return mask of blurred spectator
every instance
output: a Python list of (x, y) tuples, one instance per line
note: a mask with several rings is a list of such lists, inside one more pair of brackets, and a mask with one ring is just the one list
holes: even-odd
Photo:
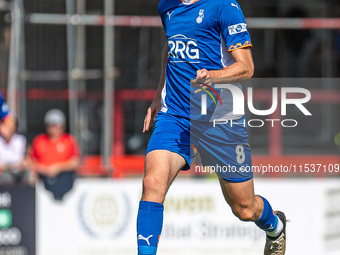
[[(286, 35), (286, 39), (285, 44), (286, 42), (287, 47), (295, 56), (299, 55), (302, 50), (303, 52), (306, 43), (310, 38), (311, 37), (311, 33), (309, 30), (305, 29), (302, 29), (298, 30), (287, 30), (285, 31)], [(289, 18), (307, 18), (307, 11), (300, 6), (292, 6), (287, 12), (286, 17)]]
[(335, 64), (336, 72), (336, 77), (339, 77), (340, 75), (340, 32), (339, 30), (335, 30), (334, 33), (334, 49), (336, 65)]
[[(284, 37), (284, 42), (283, 47), (285, 47), (282, 52), (286, 57), (284, 71), (283, 75), (290, 77), (314, 77), (315, 71), (313, 74), (311, 71), (312, 67), (314, 69), (314, 60), (317, 53), (318, 44), (312, 37), (311, 31), (306, 29), (301, 29), (297, 30), (291, 29), (286, 30), (282, 30)], [(286, 16), (288, 18), (308, 18), (307, 10), (300, 6), (293, 6), (287, 11)]]
[(0, 169), (1, 175), (0, 180), (1, 184), (21, 184), (29, 182), (29, 173), (26, 166), (27, 166), (25, 158), (26, 148), (26, 138), (22, 135), (16, 133), (16, 125), (14, 120), (10, 117), (6, 117), (6, 119), (0, 126)]
[(32, 170), (37, 173), (39, 178), (43, 181), (45, 188), (53, 193), (54, 198), (57, 200), (62, 200), (65, 194), (72, 189), (76, 174), (76, 169), (79, 163), (79, 150), (75, 139), (69, 134), (65, 133), (66, 123), (64, 113), (56, 108), (48, 111), (45, 115), (46, 134), (41, 134), (34, 139), (30, 153), (31, 165)]
[(22, 136), (18, 134), (15, 134), (15, 123), (13, 119), (9, 116), (9, 109), (1, 93), (0, 94), (0, 167), (1, 177), (0, 179), (1, 183), (15, 183), (29, 180), (28, 179), (28, 172), (24, 171), (25, 167), (25, 163), (24, 159), (25, 155), (26, 139)]
[(334, 140), (334, 142), (337, 147), (339, 152), (340, 152), (340, 131), (335, 135)]

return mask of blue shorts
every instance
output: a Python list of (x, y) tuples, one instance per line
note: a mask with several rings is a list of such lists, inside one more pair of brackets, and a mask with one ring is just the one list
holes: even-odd
[[(202, 172), (216, 172), (219, 177), (231, 182), (243, 182), (253, 178), (251, 155), (251, 151), (247, 139), (247, 128), (240, 124), (218, 124), (214, 127), (212, 122), (202, 122), (188, 119), (184, 117), (171, 115), (163, 112), (159, 112), (156, 119), (154, 131), (149, 141), (146, 154), (154, 150), (167, 150), (179, 154), (186, 160), (187, 164), (182, 170), (189, 170), (192, 162), (197, 152), (200, 154), (203, 167), (196, 166), (194, 170)], [(245, 117), (234, 122), (243, 123)]]

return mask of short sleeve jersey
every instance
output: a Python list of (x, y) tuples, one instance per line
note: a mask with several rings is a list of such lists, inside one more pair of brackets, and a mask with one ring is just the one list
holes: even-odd
[[(252, 46), (245, 19), (239, 4), (234, 0), (196, 0), (186, 4), (185, 0), (161, 0), (158, 6), (158, 11), (160, 15), (168, 41), (168, 58), (166, 68), (166, 79), (162, 93), (162, 107), (161, 111), (185, 117), (194, 117), (189, 108), (193, 105), (198, 107), (200, 103), (201, 97), (200, 93), (196, 94), (193, 91), (198, 88), (190, 87), (190, 80), (196, 77), (196, 71), (204, 68), (208, 70), (217, 70), (225, 68), (235, 62), (229, 52), (238, 49)], [(220, 89), (216, 89), (222, 101), (227, 108), (223, 110), (231, 113), (232, 97), (224, 92)], [(242, 116), (230, 116), (233, 118), (238, 118)], [(241, 88), (240, 83), (235, 85)]]
[(79, 151), (78, 146), (75, 139), (71, 135), (67, 134), (62, 135), (58, 140), (51, 140), (45, 133), (36, 137), (33, 142), (30, 154), (31, 157), (35, 159), (39, 163), (46, 165), (51, 165), (55, 163), (68, 161), (74, 157), (79, 156)]
[(8, 106), (5, 101), (1, 93), (0, 94), (0, 120), (4, 119), (9, 113), (9, 109)]

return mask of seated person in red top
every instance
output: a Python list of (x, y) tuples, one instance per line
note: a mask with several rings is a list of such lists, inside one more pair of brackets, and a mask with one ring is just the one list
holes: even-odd
[(56, 200), (62, 200), (65, 194), (72, 189), (76, 174), (76, 169), (79, 163), (79, 150), (75, 139), (69, 134), (65, 133), (65, 116), (61, 110), (53, 109), (48, 111), (45, 115), (46, 134), (39, 135), (33, 140), (30, 156), (32, 166), (31, 167), (33, 171), (35, 171), (43, 182), (46, 189), (52, 192)]

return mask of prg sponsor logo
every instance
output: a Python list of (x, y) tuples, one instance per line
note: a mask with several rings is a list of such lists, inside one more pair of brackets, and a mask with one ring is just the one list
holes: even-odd
[(189, 38), (183, 35), (179, 34), (173, 36), (168, 39), (169, 51), (169, 56), (171, 57), (170, 62), (175, 63), (185, 62), (192, 63), (200, 63), (199, 59), (200, 56), (198, 47), (197, 42), (195, 39)]
[[(313, 116), (306, 108), (304, 104), (310, 101), (311, 97), (310, 91), (304, 88), (292, 87), (283, 87), (281, 90), (280, 106), (281, 110), (281, 116), (287, 116), (287, 105), (294, 105), (306, 116)], [(223, 124), (238, 125), (253, 127), (263, 127), (268, 122), (273, 128), (278, 123), (280, 123), (282, 127), (296, 127), (298, 124), (297, 120), (293, 119), (265, 119), (265, 122), (261, 119), (252, 119), (245, 121), (222, 119), (213, 119), (212, 121), (214, 126)], [(233, 100), (233, 115), (245, 115), (245, 98), (242, 90), (237, 86), (230, 84), (215, 84), (215, 89), (229, 90), (231, 92)], [(250, 112), (257, 116), (268, 116), (274, 113), (278, 106), (278, 87), (272, 87), (272, 104), (269, 109), (263, 110), (255, 109), (253, 101), (253, 87), (247, 87), (247, 105)], [(206, 94), (201, 94), (201, 115), (207, 115), (207, 99)], [(295, 97), (299, 94), (299, 98), (288, 98), (288, 94), (295, 94)]]

